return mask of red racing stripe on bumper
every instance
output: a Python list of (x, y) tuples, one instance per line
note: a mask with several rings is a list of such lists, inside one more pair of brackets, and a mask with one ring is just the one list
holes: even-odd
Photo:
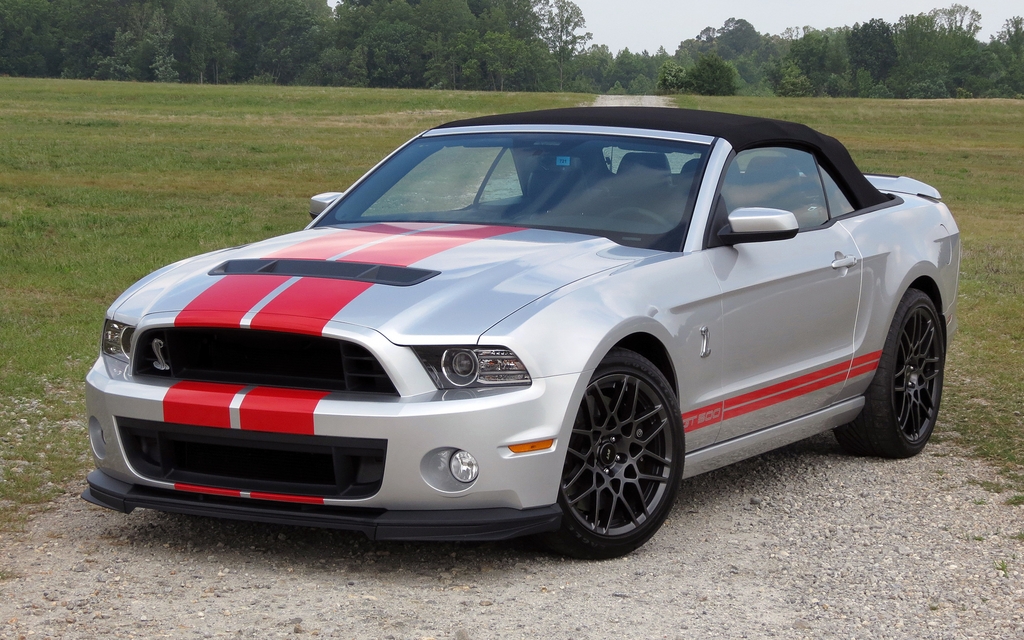
[(330, 392), (259, 387), (247, 393), (241, 403), (239, 411), (241, 429), (246, 430), (307, 435), (314, 435), (314, 412), (320, 400), (327, 396)]
[(249, 492), (249, 497), (253, 499), (287, 502), (307, 504), (316, 504), (320, 505), (324, 504), (324, 499), (320, 497), (297, 495), (259, 492)]
[(231, 497), (242, 497), (240, 491), (236, 490), (202, 486), (183, 483), (174, 483), (174, 490), (213, 495)]
[(323, 505), (325, 500), (321, 497), (300, 495), (259, 492), (244, 492), (239, 490), (182, 483), (174, 483), (174, 490), (210, 495), (239, 498), (245, 498), (307, 504)]
[(236, 394), (245, 388), (241, 385), (182, 381), (167, 389), (163, 402), (164, 422), (219, 428), (230, 428), (230, 405)]

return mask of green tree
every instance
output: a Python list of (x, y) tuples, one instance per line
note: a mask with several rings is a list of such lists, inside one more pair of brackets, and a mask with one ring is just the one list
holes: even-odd
[(795, 63), (790, 61), (782, 66), (780, 79), (776, 90), (776, 94), (781, 97), (808, 97), (814, 95), (815, 89), (813, 84)]
[(693, 91), (701, 95), (709, 95), (726, 96), (735, 94), (738, 74), (735, 68), (716, 54), (712, 53), (699, 57), (695, 65), (687, 71), (688, 79)]
[(849, 53), (850, 66), (855, 70), (862, 69), (868, 73), (873, 83), (883, 82), (888, 76), (898, 59), (898, 55), (892, 28), (890, 24), (881, 19), (873, 19), (863, 24), (855, 24), (850, 31), (847, 44)]
[(570, 0), (554, 0), (546, 8), (543, 14), (542, 36), (555, 60), (558, 70), (558, 87), (561, 92), (564, 88), (564, 72), (566, 67), (574, 57), (582, 53), (593, 36), (590, 32), (579, 33), (587, 27), (581, 8)]
[(656, 88), (659, 93), (683, 93), (690, 89), (686, 70), (672, 59), (664, 62), (659, 70), (656, 83)]
[(171, 16), (171, 21), (180, 54), (179, 60), (183, 73), (188, 79), (202, 84), (212, 76), (214, 83), (219, 83), (220, 70), (229, 57), (228, 42), (231, 32), (226, 13), (215, 0), (177, 0)]
[(489, 32), (483, 37), (479, 47), (479, 53), (486, 66), (487, 74), (491, 80), (492, 89), (498, 91), (505, 91), (506, 82), (519, 71), (518, 65), (523, 56), (523, 44), (508, 33)]
[(50, 14), (51, 8), (46, 0), (0, 0), (0, 74), (8, 74), (18, 76), (43, 76), (54, 75), (59, 72), (60, 58), (59, 37)]
[(96, 79), (113, 80), (138, 80), (137, 70), (133, 63), (137, 49), (137, 44), (135, 35), (129, 31), (123, 31), (119, 29), (115, 32), (113, 54), (104, 58), (99, 61), (95, 75)]

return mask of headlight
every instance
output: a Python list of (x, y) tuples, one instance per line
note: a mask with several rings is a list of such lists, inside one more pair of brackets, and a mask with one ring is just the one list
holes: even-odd
[(104, 324), (101, 342), (101, 352), (105, 355), (111, 356), (125, 363), (129, 362), (129, 358), (131, 349), (131, 341), (135, 328), (126, 324), (107, 319)]
[(475, 387), (510, 386), (527, 386), (531, 384), (530, 376), (521, 360), (509, 349), (502, 347), (413, 347), (429, 374), (440, 389)]

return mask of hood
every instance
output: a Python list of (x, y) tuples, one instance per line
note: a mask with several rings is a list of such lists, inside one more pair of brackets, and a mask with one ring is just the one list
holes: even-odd
[(576, 280), (641, 259), (658, 252), (623, 247), (603, 238), (564, 232), (494, 226), (410, 223), (392, 223), (346, 228), (317, 228), (190, 259), (158, 271), (129, 289), (115, 304), (115, 318), (135, 324), (147, 315), (159, 314), (163, 320), (172, 317), (175, 326), (231, 327), (325, 335), (348, 324), (374, 329), (396, 344), (471, 344), (490, 327), (527, 304)]

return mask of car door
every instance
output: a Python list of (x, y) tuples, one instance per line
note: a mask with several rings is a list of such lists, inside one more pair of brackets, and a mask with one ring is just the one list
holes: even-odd
[[(721, 288), (723, 318), (720, 348), (723, 370), (723, 411), (719, 442), (805, 415), (830, 404), (837, 397), (845, 382), (851, 360), (861, 284), (860, 256), (853, 238), (842, 225), (832, 223), (832, 218), (852, 209), (834, 183), (818, 166), (812, 154), (789, 148), (764, 148), (737, 153), (726, 170), (705, 248)], [(723, 246), (715, 234), (725, 224), (728, 213), (740, 207), (766, 207), (792, 211), (801, 229), (792, 239)], [(829, 206), (833, 201), (834, 214), (829, 216)]]

